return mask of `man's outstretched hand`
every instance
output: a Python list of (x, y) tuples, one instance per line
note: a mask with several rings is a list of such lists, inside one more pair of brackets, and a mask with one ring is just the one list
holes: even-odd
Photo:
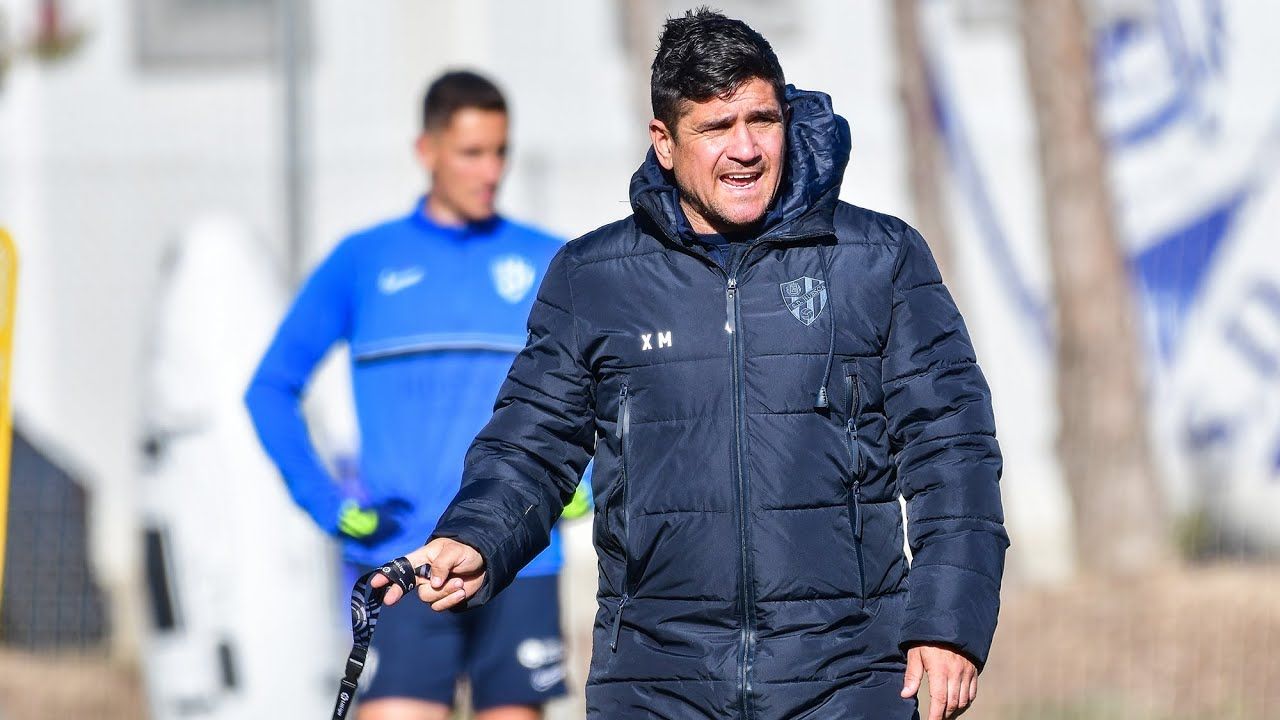
[(931, 700), (928, 720), (942, 720), (957, 717), (967, 710), (977, 695), (977, 667), (963, 655), (945, 647), (930, 645), (919, 645), (908, 650), (906, 672), (901, 697), (908, 698), (915, 696), (919, 690), (924, 673), (928, 673)]
[[(484, 559), (473, 547), (447, 538), (437, 538), (405, 556), (414, 567), (430, 566), (430, 578), (416, 578), (418, 597), (436, 611), (447, 610), (474, 596), (485, 581)], [(388, 588), (382, 601), (386, 605), (392, 605), (401, 599), (402, 593), (399, 587), (393, 586)], [(380, 573), (371, 578), (370, 585), (374, 588), (380, 588), (389, 584), (390, 580)]]

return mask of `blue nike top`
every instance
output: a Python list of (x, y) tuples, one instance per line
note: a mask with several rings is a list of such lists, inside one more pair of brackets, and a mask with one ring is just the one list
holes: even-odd
[[(514, 357), (526, 345), (526, 322), (545, 268), (563, 241), (501, 217), (457, 228), (437, 225), (425, 213), (425, 198), (406, 216), (357, 233), (343, 240), (307, 280), (280, 326), (247, 391), (245, 401), (265, 449), (280, 470), (294, 499), (328, 532), (336, 533), (341, 504), (354, 494), (338, 485), (318, 458), (300, 410), (301, 396), (316, 365), (336, 341), (349, 342), (356, 409), (361, 438), (359, 485), (354, 498), (364, 505), (400, 497), (413, 506), (400, 534), (370, 547), (347, 539), (343, 556), (350, 562), (373, 566), (421, 546), (460, 487), (465, 452), (492, 413), (493, 403)], [(522, 571), (525, 576), (554, 574), (562, 564), (558, 534), (552, 533), (551, 545)]]

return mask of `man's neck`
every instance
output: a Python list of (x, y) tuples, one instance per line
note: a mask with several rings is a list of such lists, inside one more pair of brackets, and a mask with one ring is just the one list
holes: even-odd
[(454, 208), (441, 200), (435, 195), (429, 193), (423, 208), (423, 213), (429, 221), (441, 227), (462, 228), (468, 225), (470, 221)]

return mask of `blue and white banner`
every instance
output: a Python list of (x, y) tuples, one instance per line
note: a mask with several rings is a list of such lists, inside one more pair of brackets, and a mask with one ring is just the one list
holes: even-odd
[[(1274, 81), (1280, 37), (1280, 4), (1218, 0), (1104, 0), (1093, 4), (1099, 121), (1108, 149), (1117, 220), (1125, 242), (1147, 341), (1152, 424), (1158, 461), (1174, 513), (1207, 512), (1227, 544), (1280, 549), (1280, 525), (1271, 516), (1280, 505), (1280, 245), (1273, 227), (1280, 221), (1280, 84)], [(953, 214), (961, 247), (961, 300), (968, 303), (983, 359), (999, 353), (993, 380), (1003, 428), (1015, 426), (1011, 459), (1028, 474), (1010, 478), (1046, 489), (1057, 480), (1037, 457), (1052, 452), (1057, 420), (1052, 399), (1052, 318), (1032, 120), (1015, 29), (988, 34), (962, 5), (935, 0), (925, 5), (924, 22), (936, 108), (952, 171)], [(1006, 483), (1016, 506), (1020, 494)]]

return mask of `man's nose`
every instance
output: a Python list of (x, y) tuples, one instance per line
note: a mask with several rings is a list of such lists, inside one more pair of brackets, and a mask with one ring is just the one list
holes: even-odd
[(744, 122), (739, 122), (734, 125), (729, 138), (729, 143), (726, 154), (729, 159), (744, 165), (750, 165), (756, 163), (762, 156), (760, 146), (748, 124)]
[(483, 165), (483, 177), (486, 182), (497, 183), (501, 178), (505, 169), (505, 158), (499, 155), (494, 155), (487, 158)]

